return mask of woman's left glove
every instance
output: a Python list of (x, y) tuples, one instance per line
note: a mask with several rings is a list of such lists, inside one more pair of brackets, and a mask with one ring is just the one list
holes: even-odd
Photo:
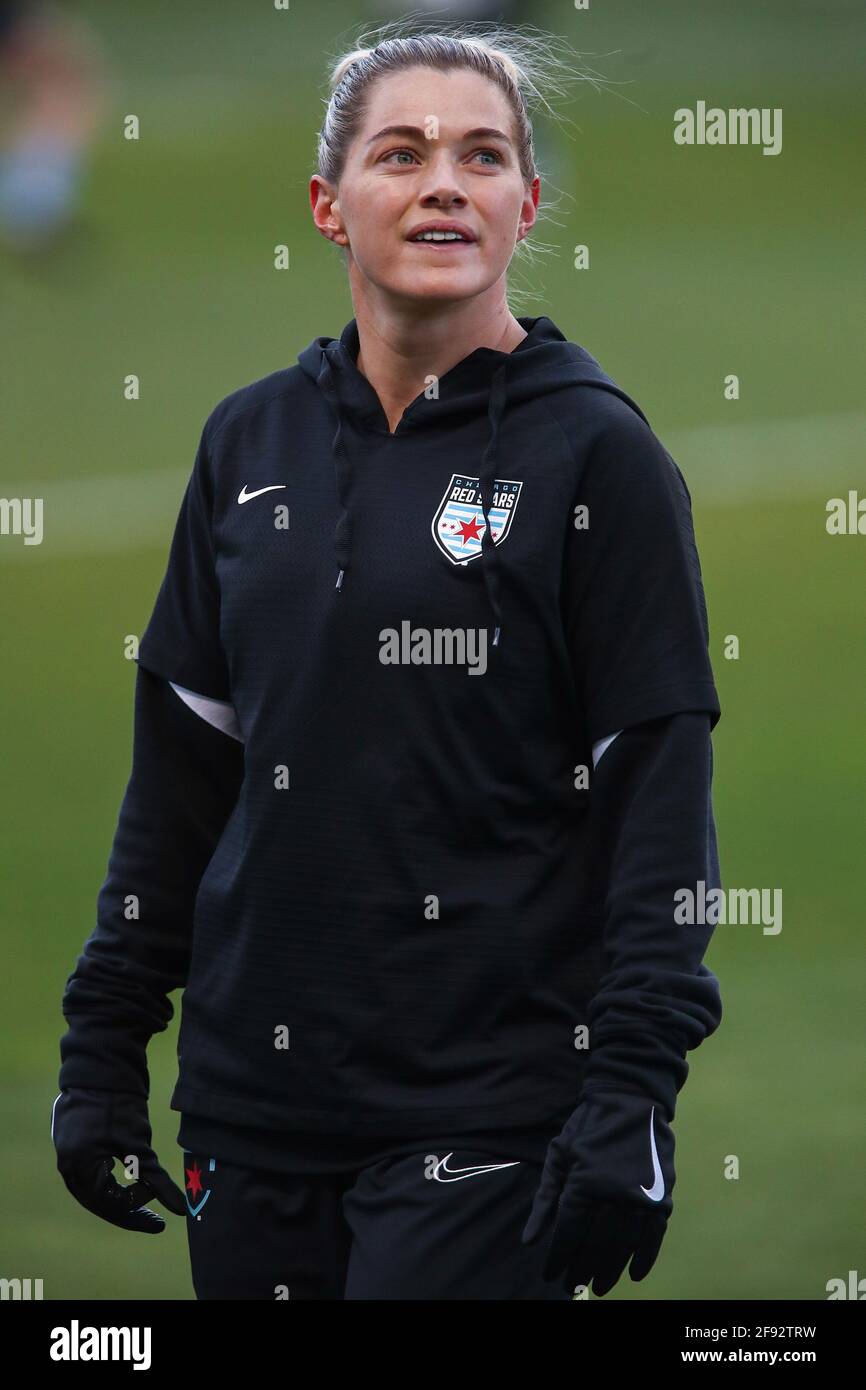
[(652, 1099), (630, 1091), (588, 1090), (558, 1136), (549, 1145), (540, 1183), (521, 1241), (529, 1245), (548, 1231), (551, 1239), (542, 1275), (549, 1281), (563, 1276), (568, 1289), (591, 1284), (594, 1294), (601, 1297), (616, 1284), (628, 1263), (631, 1280), (643, 1280), (656, 1260), (672, 1208), (675, 1139), (663, 1107)]

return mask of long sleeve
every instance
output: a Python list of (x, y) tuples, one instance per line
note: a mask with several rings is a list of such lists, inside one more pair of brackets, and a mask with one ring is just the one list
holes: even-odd
[(688, 1074), (686, 1055), (718, 1027), (723, 1015), (718, 980), (702, 961), (714, 930), (711, 924), (678, 925), (675, 893), (684, 889), (697, 893), (700, 880), (710, 889), (721, 887), (711, 789), (713, 763), (709, 712), (686, 711), (623, 729), (603, 753), (593, 774), (590, 810), (598, 891), (604, 902), (604, 974), (589, 1013), (590, 1052), (584, 1090), (632, 1090), (659, 1101), (673, 1118), (676, 1097)]
[(121, 806), (104, 882), (97, 898), (97, 922), (66, 984), (61, 1007), (69, 1026), (61, 1041), (60, 1087), (105, 1088), (148, 1094), (145, 1047), (152, 1034), (165, 1028), (174, 1013), (167, 994), (185, 984), (190, 958), (194, 905), (199, 883), (238, 797), (243, 774), (243, 745), (192, 710), (165, 679), (139, 665), (136, 678), (132, 771)]

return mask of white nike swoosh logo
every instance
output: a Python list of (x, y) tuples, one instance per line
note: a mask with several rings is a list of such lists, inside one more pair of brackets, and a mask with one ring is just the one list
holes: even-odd
[(237, 498), (238, 503), (242, 504), (259, 496), (268, 491), (283, 488), (287, 485), (270, 485), (251, 492), (247, 492), (245, 484)]
[(62, 1090), (55, 1099), (52, 1106), (50, 1133), (52, 1141), (54, 1140), (54, 1122), (56, 1105), (62, 1094)]
[(642, 1191), (651, 1201), (658, 1202), (665, 1196), (665, 1188), (664, 1179), (656, 1147), (653, 1124), (654, 1110), (654, 1105), (651, 1110), (650, 1125), (650, 1135), (654, 1176), (653, 1186), (649, 1189), (641, 1186)]
[[(454, 1155), (450, 1153), (437, 1163), (432, 1176), (439, 1182), (453, 1182), (484, 1173), (519, 1165), (519, 1161), (498, 1164), (478, 1165), (450, 1170), (447, 1166), (448, 1159)], [(449, 1175), (445, 1177), (440, 1177), (440, 1172)]]

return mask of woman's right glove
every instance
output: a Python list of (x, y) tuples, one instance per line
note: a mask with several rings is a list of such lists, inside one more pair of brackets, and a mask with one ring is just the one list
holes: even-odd
[[(245, 770), (243, 743), (219, 730), (191, 709), (166, 680), (139, 665), (136, 677), (133, 768), (120, 810), (106, 875), (97, 901), (97, 922), (63, 990), (62, 1011), (69, 1027), (60, 1041), (61, 1063), (52, 1126), (58, 1168), (69, 1190), (86, 1209), (120, 1227), (157, 1233), (165, 1228), (164, 1218), (143, 1204), (155, 1198), (178, 1216), (188, 1211), (184, 1195), (160, 1165), (152, 1148), (148, 1109), (149, 1081), (145, 1051), (152, 1035), (165, 1029), (174, 1015), (169, 993), (187, 985), (195, 904), (199, 884), (237, 799)], [(115, 1157), (126, 1163), (130, 1157), (137, 1159), (130, 1186), (119, 1185), (112, 1172)], [(141, 911), (129, 912), (130, 897), (137, 899)]]
[[(159, 1162), (151, 1146), (151, 1134), (146, 1097), (139, 1094), (74, 1087), (61, 1090), (53, 1105), (51, 1133), (57, 1154), (57, 1166), (69, 1191), (87, 1210), (120, 1228), (159, 1234), (165, 1227), (165, 1219), (144, 1204), (155, 1198), (177, 1216), (188, 1212), (185, 1196)], [(112, 1171), (115, 1157), (127, 1166), (135, 1158), (137, 1179), (126, 1186), (118, 1183)]]

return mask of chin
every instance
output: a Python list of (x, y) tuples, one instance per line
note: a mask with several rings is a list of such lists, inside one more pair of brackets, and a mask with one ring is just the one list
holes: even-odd
[(467, 280), (453, 275), (449, 277), (441, 271), (434, 274), (416, 275), (404, 282), (392, 280), (379, 280), (375, 282), (380, 293), (399, 299), (416, 303), (441, 301), (442, 303), (455, 302), (473, 298), (482, 293), (486, 286), (468, 282)]

